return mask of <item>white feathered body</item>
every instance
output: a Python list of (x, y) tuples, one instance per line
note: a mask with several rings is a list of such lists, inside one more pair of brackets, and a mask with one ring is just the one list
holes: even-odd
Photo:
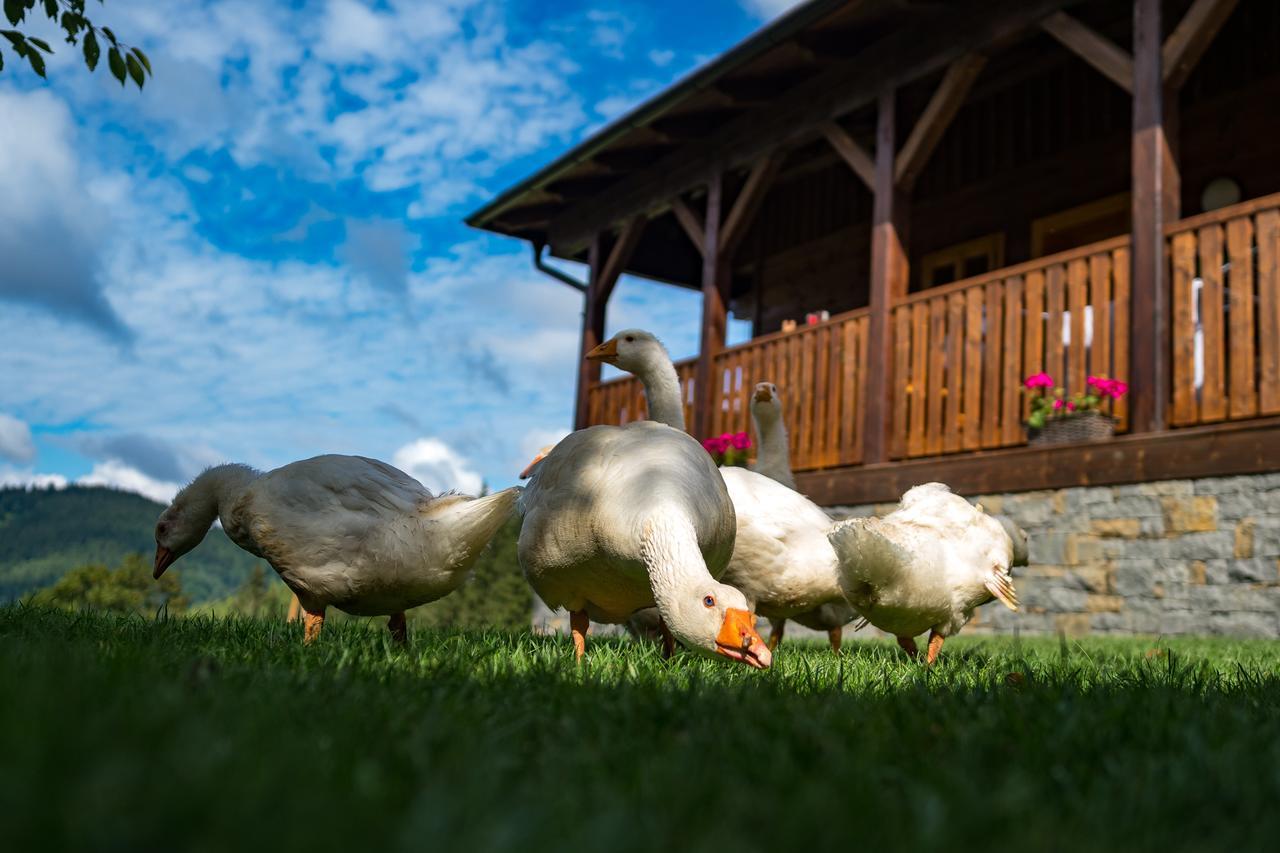
[(637, 610), (655, 605), (647, 568), (640, 558), (645, 525), (658, 518), (688, 520), (709, 573), (716, 578), (723, 573), (734, 547), (734, 509), (716, 466), (700, 444), (685, 433), (659, 423), (643, 421), (620, 426), (597, 426), (575, 432), (560, 442), (540, 463), (519, 501), (524, 517), (518, 548), (520, 564), (531, 586), (549, 607), (586, 611), (594, 622), (621, 623)]
[(1010, 538), (1000, 523), (952, 492), (944, 484), (930, 483), (908, 490), (897, 509), (883, 518), (853, 519), (839, 524), (830, 537), (841, 566), (840, 580), (848, 600), (872, 625), (900, 637), (914, 637), (932, 629), (945, 638), (959, 631), (971, 618), (975, 608), (994, 599), (988, 585), (1002, 576), (1007, 581), (1012, 549)]
[(737, 515), (737, 536), (729, 566), (721, 580), (742, 590), (759, 614), (771, 619), (792, 618), (830, 603), (843, 604), (836, 555), (828, 536), (834, 524), (824, 511), (801, 494), (760, 473), (737, 467), (724, 467), (721, 472)]
[(481, 498), (445, 494), (437, 497), (410, 476), (385, 463), (363, 457), (326, 455), (289, 464), (255, 478), (221, 518), (226, 533), (237, 545), (269, 562), (306, 607), (333, 606), (356, 615), (383, 615), (402, 611), (437, 599), (456, 589), (464, 580), (482, 550), (511, 513), (519, 489), (511, 489)]

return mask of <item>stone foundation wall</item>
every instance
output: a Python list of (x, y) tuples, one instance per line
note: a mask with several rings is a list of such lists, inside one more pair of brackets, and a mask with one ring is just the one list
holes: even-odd
[[(1016, 614), (995, 603), (982, 607), (965, 631), (1089, 634), (1202, 634), (1280, 637), (1280, 474), (1167, 481), (1121, 486), (988, 495), (975, 498), (988, 512), (1008, 515), (1029, 533), (1030, 567), (1015, 570), (1015, 582), (1023, 609)], [(892, 506), (831, 507), (833, 517), (842, 518), (887, 512)]]

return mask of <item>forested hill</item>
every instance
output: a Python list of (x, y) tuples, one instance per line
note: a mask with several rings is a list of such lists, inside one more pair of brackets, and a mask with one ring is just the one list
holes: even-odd
[[(64, 489), (0, 489), (0, 603), (16, 599), (31, 591), (52, 584), (68, 570), (89, 563), (104, 563), (114, 568), (127, 553), (154, 554), (154, 526), (163, 506), (139, 495), (101, 487), (70, 486)], [(239, 587), (251, 572), (255, 559), (232, 544), (220, 528), (215, 526), (197, 549), (184, 557), (170, 572), (178, 572), (184, 593), (194, 602), (223, 598)]]

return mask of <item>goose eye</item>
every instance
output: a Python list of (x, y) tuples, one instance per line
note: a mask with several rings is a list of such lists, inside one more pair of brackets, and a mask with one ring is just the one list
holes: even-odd
[(716, 602), (714, 596), (710, 595), (706, 595), (703, 600), (704, 605), (709, 608), (714, 607)]
[(623, 339), (627, 342), (633, 342), (634, 340), (634, 336), (633, 336), (628, 335)]

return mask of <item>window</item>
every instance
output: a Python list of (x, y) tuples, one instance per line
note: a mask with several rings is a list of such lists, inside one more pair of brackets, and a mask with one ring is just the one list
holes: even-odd
[(921, 263), (921, 280), (924, 288), (928, 288), (979, 275), (998, 268), (1004, 264), (1004, 233), (993, 233), (980, 238), (951, 246), (924, 256)]
[(1130, 228), (1130, 195), (1126, 192), (1101, 199), (1035, 220), (1032, 224), (1031, 237), (1031, 252), (1033, 257), (1041, 257), (1103, 240), (1128, 232)]

